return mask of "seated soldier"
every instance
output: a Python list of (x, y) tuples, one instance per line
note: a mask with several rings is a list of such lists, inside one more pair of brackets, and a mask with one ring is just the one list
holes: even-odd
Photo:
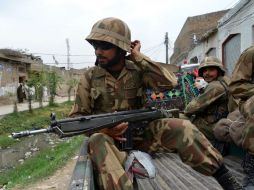
[(243, 131), (238, 130), (238, 135), (240, 135), (240, 140), (236, 141), (241, 147), (247, 151), (243, 165), (244, 170), (247, 175), (244, 181), (244, 189), (254, 189), (254, 103), (254, 85), (253, 81), (254, 77), (254, 70), (253, 72), (254, 64), (254, 46), (251, 46), (242, 53), (235, 66), (229, 86), (229, 89), (234, 97), (240, 99), (239, 105), (239, 109), (245, 120), (246, 121), (243, 127)]
[[(139, 52), (141, 45), (137, 40), (132, 42), (129, 28), (124, 22), (116, 18), (105, 18), (94, 24), (90, 34), (86, 39), (94, 48), (97, 60), (96, 66), (91, 68), (84, 73), (79, 83), (75, 103), (70, 116), (86, 115), (90, 114), (107, 113), (117, 111), (137, 109), (142, 108), (140, 102), (141, 90), (145, 88), (150, 88), (158, 91), (173, 88), (176, 84), (176, 79), (174, 75), (161, 67)], [(241, 188), (228, 169), (224, 166), (222, 157), (219, 153), (199, 131), (195, 126), (188, 121), (172, 118), (165, 118), (152, 121), (147, 125), (143, 134), (138, 138), (134, 139), (134, 149), (144, 151), (150, 153), (154, 153), (161, 150), (169, 152), (177, 152), (183, 161), (199, 172), (207, 175), (214, 176), (224, 189), (232, 190)], [(133, 189), (133, 183), (124, 167), (128, 155), (126, 151), (119, 150), (116, 142), (127, 140), (121, 135), (128, 129), (128, 123), (124, 122), (110, 129), (103, 129), (98, 132), (91, 135), (89, 139), (89, 153), (95, 172), (98, 185), (100, 189)], [(130, 54), (130, 59), (125, 58), (128, 51)]]
[(218, 58), (214, 57), (206, 57), (201, 63), (198, 70), (198, 75), (203, 78), (208, 84), (200, 95), (192, 100), (186, 107), (184, 112), (186, 116), (192, 117), (192, 121), (197, 127), (212, 143), (212, 144), (222, 152), (224, 148), (215, 138), (213, 133), (213, 129), (216, 122), (223, 118), (227, 117), (229, 110), (234, 109), (230, 107), (236, 107), (233, 106), (231, 96), (229, 96), (228, 87), (229, 79), (224, 75), (225, 71), (221, 62)]

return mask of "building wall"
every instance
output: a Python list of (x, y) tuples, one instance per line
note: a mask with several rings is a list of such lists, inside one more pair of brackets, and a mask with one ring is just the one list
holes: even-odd
[(176, 40), (174, 44), (174, 52), (172, 56), (170, 58), (170, 63), (173, 64), (180, 64), (184, 58), (188, 56), (188, 52), (196, 46), (193, 42), (193, 35), (195, 34), (198, 40), (206, 31), (207, 31), (216, 27), (217, 25), (217, 21), (229, 10), (222, 10), (224, 11), (220, 11), (206, 14), (193, 17), (188, 17)]
[(0, 59), (0, 105), (3, 105), (12, 103), (16, 96), (16, 93), (19, 82), (19, 77), (27, 78), (27, 65), (23, 63), (17, 63), (13, 61), (7, 61), (3, 59)]
[[(12, 104), (13, 101), (16, 97), (17, 87), (18, 87), (21, 77), (24, 81), (29, 79), (29, 71), (37, 72), (46, 71), (55, 71), (61, 78), (61, 82), (58, 89), (57, 90), (57, 95), (62, 96), (67, 96), (68, 94), (68, 90), (69, 86), (67, 85), (67, 81), (68, 81), (75, 78), (78, 82), (79, 81), (81, 74), (85, 71), (83, 70), (72, 69), (70, 70), (66, 70), (63, 68), (56, 67), (52, 66), (48, 66), (41, 63), (40, 64), (35, 62), (32, 64), (23, 63), (15, 61), (3, 59), (0, 59), (0, 105)], [(74, 95), (74, 88), (72, 91), (72, 95)]]
[[(42, 71), (46, 71), (48, 72), (53, 71), (57, 73), (57, 74), (61, 79), (61, 81), (59, 86), (57, 89), (57, 95), (62, 96), (67, 96), (68, 94), (68, 90), (69, 86), (67, 83), (68, 81), (72, 79), (77, 79), (75, 80), (79, 81), (81, 74), (85, 71), (83, 70), (72, 69), (70, 70), (65, 70), (64, 66), (63, 68), (52, 66), (41, 64), (32, 64), (31, 67), (31, 71), (41, 72)], [(73, 96), (74, 91), (73, 89), (72, 94)]]
[(16, 93), (16, 89), (18, 85), (19, 81), (19, 77), (23, 77), (27, 79), (28, 75), (27, 73), (28, 67), (25, 63), (16, 63), (11, 61), (7, 62), (5, 61), (7, 60), (0, 60), (0, 96), (9, 96), (9, 93)]
[(75, 78), (78, 82), (80, 77), (84, 70), (80, 70), (72, 69), (67, 71), (65, 68), (61, 68), (52, 66), (44, 65), (42, 62), (42, 60), (31, 55), (27, 55), (17, 51), (9, 49), (0, 49), (0, 105), (9, 104), (13, 102), (16, 97), (17, 88), (21, 82), (25, 82), (25, 80), (29, 80), (29, 75), (30, 71), (32, 72), (51, 71), (55, 71), (60, 78), (61, 78), (61, 82), (57, 91), (57, 95), (62, 96), (66, 96), (68, 93), (69, 84), (68, 86), (67, 84), (68, 81)]
[(217, 52), (219, 51), (218, 44), (218, 36), (217, 32), (210, 36), (208, 37), (210, 38), (205, 39), (202, 41), (189, 52), (188, 57), (187, 59), (190, 60), (194, 57), (198, 57), (198, 62), (201, 62), (203, 60), (207, 53), (211, 48), (215, 48), (216, 54), (215, 56), (218, 57), (219, 53)]
[[(247, 48), (252, 45), (254, 45), (254, 1), (248, 0), (242, 0), (231, 10), (226, 14), (219, 20), (218, 31), (209, 36), (205, 39), (197, 44), (193, 49), (188, 52), (188, 61), (195, 56), (202, 59), (200, 61), (203, 59), (207, 52), (211, 48), (216, 48), (216, 56), (223, 61), (223, 45), (231, 36), (236, 34), (240, 34), (241, 52), (242, 52)], [(231, 17), (229, 17), (228, 13), (232, 13)], [(238, 8), (238, 12), (234, 10)], [(220, 22), (224, 21), (223, 23)]]
[(202, 43), (200, 44), (194, 48), (190, 51), (187, 58), (189, 64), (191, 62), (189, 61), (195, 57), (199, 58), (198, 59), (199, 64), (204, 57), (205, 51), (205, 45), (206, 44)]
[(219, 54), (218, 51), (218, 38), (217, 36), (218, 32), (215, 33), (207, 39), (203, 41), (205, 42), (202, 43), (205, 43), (204, 52), (205, 54), (203, 55), (204, 57), (206, 53), (208, 53), (209, 50), (213, 48), (215, 48), (215, 55), (217, 58)]
[(241, 51), (242, 53), (245, 49), (254, 44), (253, 34), (254, 32), (253, 25), (254, 27), (254, 2), (252, 1), (248, 1), (250, 2), (246, 5), (230, 20), (222, 26), (218, 28), (218, 46), (219, 48), (218, 55), (221, 59), (222, 57), (222, 44), (227, 40), (230, 35), (239, 33), (241, 36)]

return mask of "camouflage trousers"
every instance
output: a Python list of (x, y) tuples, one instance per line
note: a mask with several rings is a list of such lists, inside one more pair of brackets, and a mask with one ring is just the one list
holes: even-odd
[(192, 123), (204, 134), (206, 138), (210, 140), (214, 140), (215, 138), (213, 133), (214, 125), (215, 124), (211, 124), (209, 123), (204, 119), (200, 117), (197, 117)]
[[(169, 119), (160, 119), (149, 123), (145, 130), (143, 139), (136, 140), (134, 149), (137, 149), (145, 151), (149, 153), (154, 153), (159, 151), (170, 152), (174, 152), (178, 153), (183, 162), (189, 165), (197, 171), (206, 175), (212, 175), (219, 168), (222, 163), (222, 157), (219, 153), (209, 142), (201, 132), (188, 120), (178, 119), (173, 118)], [(124, 167), (123, 167), (128, 155), (123, 151), (119, 151), (115, 145), (113, 138), (101, 133), (94, 133), (89, 140), (89, 152), (98, 181), (99, 186), (101, 189), (112, 190), (124, 190), (133, 189), (132, 183), (125, 172)]]
[(242, 138), (242, 147), (246, 150), (251, 154), (254, 155), (254, 96), (251, 96), (246, 102), (242, 104), (240, 104), (240, 111), (243, 115), (245, 117), (246, 121), (243, 131)]

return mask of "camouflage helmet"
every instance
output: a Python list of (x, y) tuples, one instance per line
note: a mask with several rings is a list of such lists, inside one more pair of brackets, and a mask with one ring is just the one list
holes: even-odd
[(130, 53), (131, 41), (131, 33), (129, 28), (126, 23), (121, 20), (117, 18), (109, 17), (111, 18), (105, 18), (96, 22), (93, 26), (91, 31), (89, 35), (87, 36), (86, 40), (90, 43), (94, 40), (103, 41), (111, 43), (115, 45), (121, 49)]
[(225, 70), (223, 66), (221, 61), (217, 58), (212, 56), (208, 56), (210, 57), (205, 57), (203, 61), (201, 63), (198, 69), (198, 74), (201, 78), (202, 77), (204, 68), (211, 67), (216, 67), (220, 70), (221, 70), (223, 76), (225, 74)]

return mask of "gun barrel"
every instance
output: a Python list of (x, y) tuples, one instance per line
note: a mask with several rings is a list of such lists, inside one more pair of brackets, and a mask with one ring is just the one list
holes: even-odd
[(15, 132), (11, 134), (14, 139), (23, 137), (28, 136), (35, 134), (44, 133), (48, 133), (52, 131), (52, 129), (48, 128), (44, 129), (32, 130), (28, 130), (15, 133), (17, 132)]

